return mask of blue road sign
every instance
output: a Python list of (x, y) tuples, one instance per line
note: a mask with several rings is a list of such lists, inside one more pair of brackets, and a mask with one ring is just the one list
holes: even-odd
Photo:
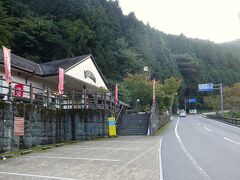
[(192, 98), (188, 99), (188, 102), (191, 103), (196, 103), (196, 98)]
[(206, 84), (200, 84), (198, 85), (199, 91), (203, 92), (204, 91), (213, 91), (213, 84), (212, 83), (208, 83)]

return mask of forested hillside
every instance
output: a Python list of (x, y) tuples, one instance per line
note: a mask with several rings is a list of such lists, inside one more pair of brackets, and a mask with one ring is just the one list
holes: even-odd
[(169, 35), (152, 28), (138, 20), (132, 12), (125, 17), (117, 1), (108, 0), (56, 0), (52, 1), (46, 0), (0, 0), (0, 44), (10, 47), (15, 54), (28, 58), (37, 62), (43, 62), (86, 54), (93, 54), (99, 66), (110, 83), (110, 86), (115, 81), (120, 81), (129, 73), (135, 74), (143, 71), (143, 66), (148, 65), (150, 68), (150, 73), (152, 77), (162, 80), (172, 76), (180, 77), (184, 79), (184, 94), (188, 96), (196, 92), (197, 84), (202, 82), (208, 82), (230, 84), (240, 80), (240, 70), (239, 49), (235, 50), (229, 44), (221, 45), (215, 44), (212, 42), (187, 38), (183, 35), (177, 36)]

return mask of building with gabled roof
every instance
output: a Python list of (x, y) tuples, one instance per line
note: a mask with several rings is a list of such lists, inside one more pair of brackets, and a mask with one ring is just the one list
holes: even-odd
[[(85, 89), (95, 91), (99, 89), (103, 90), (107, 92), (108, 90), (106, 81), (98, 66), (97, 65), (95, 60), (92, 55), (86, 55), (69, 58), (39, 64), (29, 60), (13, 54), (11, 54), (11, 64), (12, 78), (15, 84), (22, 84), (29, 85), (31, 82), (34, 87), (42, 89), (49, 87), (53, 91), (57, 92), (58, 84), (58, 68), (60, 67), (64, 69), (64, 91), (70, 91), (74, 90), (77, 91), (81, 91)], [(3, 51), (0, 50), (0, 75), (3, 79), (4, 77)], [(4, 89), (1, 89), (0, 92), (4, 93)], [(0, 85), (4, 83), (7, 82), (0, 82)]]

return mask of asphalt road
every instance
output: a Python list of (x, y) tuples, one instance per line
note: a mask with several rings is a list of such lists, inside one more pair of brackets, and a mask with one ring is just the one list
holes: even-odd
[(135, 136), (111, 138), (106, 140), (88, 141), (56, 148), (42, 152), (30, 154), (2, 161), (0, 161), (0, 180), (16, 180), (49, 179), (72, 180), (78, 179), (97, 180), (101, 179), (112, 180), (171, 180), (202, 180), (206, 179), (221, 180), (240, 180), (240, 128), (235, 127), (212, 120), (206, 119), (197, 115), (189, 116), (182, 118), (176, 118), (168, 124), (164, 131), (158, 136), (151, 137), (147, 136)]
[(175, 120), (171, 122), (169, 126), (162, 135), (162, 151), (163, 179), (166, 180), (202, 180), (206, 179), (221, 180), (240, 180), (240, 128), (235, 127), (216, 121), (204, 118), (198, 115), (187, 116), (187, 117), (175, 118)]

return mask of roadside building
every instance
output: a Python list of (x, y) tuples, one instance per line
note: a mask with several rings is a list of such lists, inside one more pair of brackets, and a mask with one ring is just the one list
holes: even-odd
[[(64, 69), (65, 83), (64, 83), (66, 91), (71, 90), (84, 90), (82, 89), (93, 90), (99, 88), (101, 88), (108, 91), (105, 79), (97, 65), (92, 55), (86, 55), (70, 58), (58, 60), (40, 64), (34, 62), (16, 55), (12, 54), (11, 57), (11, 65), (13, 81), (23, 84), (29, 85), (31, 83), (36, 87), (41, 88), (48, 87), (53, 90), (57, 91), (58, 77), (58, 68), (60, 67)], [(3, 79), (4, 77), (3, 52), (4, 51), (0, 50), (0, 74)]]

